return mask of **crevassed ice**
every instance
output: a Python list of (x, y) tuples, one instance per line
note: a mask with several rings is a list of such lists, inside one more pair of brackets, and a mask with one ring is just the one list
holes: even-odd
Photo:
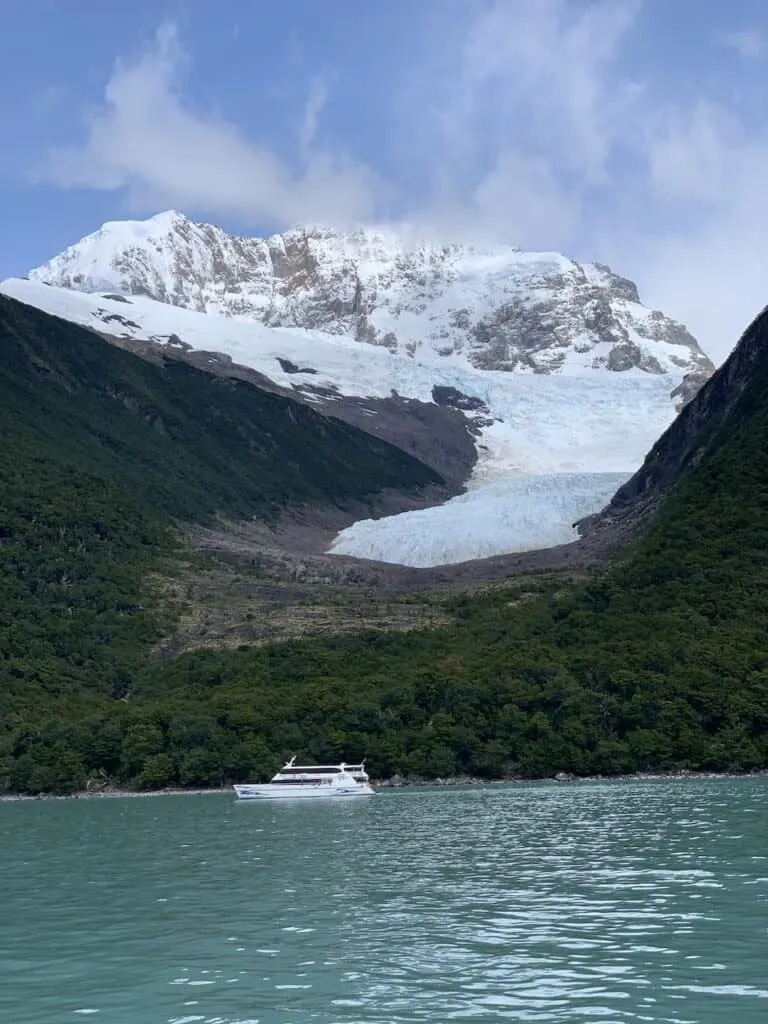
[(440, 506), (374, 520), (359, 521), (340, 533), (331, 546), (330, 553), (418, 567), (427, 567), (454, 563), (506, 553), (556, 546), (576, 539), (574, 521), (603, 507), (626, 478), (628, 474), (609, 473), (599, 474), (578, 473), (512, 477), (476, 487)]
[[(463, 356), (414, 358), (318, 331), (277, 329), (177, 308), (134, 295), (122, 303), (103, 295), (84, 294), (29, 281), (7, 280), (0, 285), (1, 292), (74, 322), (128, 336), (164, 340), (174, 333), (194, 348), (224, 353), (289, 388), (301, 384), (336, 388), (339, 395), (388, 398), (394, 391), (402, 397), (431, 402), (433, 385), (451, 386), (484, 402), (489, 410), (477, 444), (481, 455), (467, 493), (438, 508), (353, 525), (334, 541), (332, 552), (416, 566), (437, 565), (563, 543), (575, 538), (572, 522), (603, 507), (623, 480), (629, 477), (676, 414), (670, 392), (680, 382), (681, 374), (649, 375), (637, 369), (618, 374), (568, 362), (560, 372), (549, 375), (477, 370)], [(279, 362), (280, 357), (316, 372), (286, 374)]]

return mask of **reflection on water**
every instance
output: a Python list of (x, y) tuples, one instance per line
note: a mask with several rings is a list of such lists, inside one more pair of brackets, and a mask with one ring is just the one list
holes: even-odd
[(322, 804), (242, 805), (222, 796), (0, 804), (0, 949), (3, 979), (0, 996), (10, 1024), (51, 1024), (90, 1016), (109, 1024), (392, 1024), (421, 1021), (673, 1022), (754, 1024), (768, 1020), (768, 860), (765, 848), (767, 779), (519, 785), (389, 792), (367, 801)]

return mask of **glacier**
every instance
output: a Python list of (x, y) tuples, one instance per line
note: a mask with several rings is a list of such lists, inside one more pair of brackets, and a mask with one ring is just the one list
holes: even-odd
[(437, 507), (408, 512), (375, 520), (361, 520), (339, 533), (329, 549), (330, 553), (422, 568), (462, 562), (501, 554), (556, 546), (576, 539), (578, 533), (571, 524), (576, 520), (603, 507), (626, 479), (628, 474), (565, 473), (502, 478), (480, 486), (471, 486), (467, 492)]
[[(600, 372), (572, 363), (567, 372), (543, 373), (477, 369), (462, 352), (441, 355), (422, 349), (417, 356), (313, 330), (279, 328), (176, 307), (144, 297), (79, 292), (27, 280), (9, 279), (0, 284), (1, 292), (57, 316), (119, 338), (150, 340), (172, 351), (175, 345), (225, 354), (289, 390), (300, 384), (330, 389), (323, 401), (324, 412), (333, 415), (332, 395), (387, 398), (394, 394), (431, 403), (434, 385), (453, 387), (487, 406), (477, 440), (479, 458), (465, 492), (442, 506), (354, 524), (334, 539), (330, 552), (415, 566), (437, 565), (563, 543), (574, 538), (573, 521), (604, 506), (620, 484), (636, 470), (646, 453), (676, 415), (671, 392), (684, 373), (650, 374), (636, 367), (621, 373)], [(289, 360), (307, 372), (287, 372), (280, 360)]]

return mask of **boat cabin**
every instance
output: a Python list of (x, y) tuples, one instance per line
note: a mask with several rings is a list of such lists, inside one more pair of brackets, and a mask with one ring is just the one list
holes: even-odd
[(329, 780), (334, 776), (345, 774), (350, 775), (358, 782), (369, 782), (369, 777), (365, 770), (364, 762), (357, 764), (347, 764), (343, 762), (336, 765), (296, 765), (294, 756), (272, 779), (272, 784), (305, 784), (325, 780)]

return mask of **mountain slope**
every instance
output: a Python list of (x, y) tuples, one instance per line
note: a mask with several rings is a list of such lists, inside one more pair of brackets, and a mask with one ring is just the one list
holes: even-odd
[[(768, 599), (768, 330), (761, 315), (708, 391), (725, 396), (722, 404), (700, 401), (698, 424), (686, 443), (697, 458), (679, 463), (681, 471), (649, 529), (621, 554), (621, 559), (578, 587), (544, 577), (522, 581), (483, 596), (466, 595), (443, 606), (455, 619), (451, 629), (325, 639), (189, 654), (154, 667), (131, 662), (129, 646), (97, 642), (85, 651), (49, 654), (36, 647), (32, 667), (8, 656), (8, 636), (3, 636), (4, 663), (0, 776), (11, 789), (26, 792), (76, 785), (98, 771), (120, 782), (149, 786), (173, 783), (196, 786), (265, 775), (292, 750), (320, 760), (368, 756), (373, 774), (447, 775), (465, 772), (486, 776), (700, 769), (745, 771), (768, 767), (768, 663), (765, 632)], [(135, 644), (148, 642), (139, 609), (124, 607), (113, 622), (133, 624)], [(37, 645), (74, 646), (66, 633), (49, 627), (36, 636)], [(67, 522), (56, 510), (48, 517), (50, 533)], [(38, 623), (30, 605), (15, 629)], [(54, 573), (37, 588), (64, 586)], [(115, 700), (130, 680), (131, 701)], [(16, 557), (3, 540), (5, 567)], [(10, 576), (13, 587), (29, 587), (27, 579)], [(63, 678), (49, 669), (67, 668)]]
[(195, 223), (172, 210), (143, 221), (111, 222), (28, 274), (31, 280), (76, 290), (147, 296), (179, 307), (282, 327), (320, 330), (421, 357), (459, 355), (477, 369), (537, 372), (603, 370), (621, 372), (636, 367), (648, 373), (694, 372), (703, 380), (713, 366), (681, 323), (641, 306), (635, 285), (601, 265), (577, 263), (556, 253), (525, 253), (506, 245), (487, 248), (433, 243), (406, 229), (363, 228), (346, 234), (323, 228), (296, 229), (268, 238), (237, 238), (212, 225)]
[(85, 469), (116, 471), (138, 496), (173, 516), (196, 519), (218, 512), (244, 517), (265, 514), (289, 503), (326, 502), (337, 504), (374, 494), (385, 488), (412, 489), (440, 482), (436, 474), (399, 450), (289, 398), (267, 393), (243, 381), (217, 378), (168, 356), (159, 367), (110, 345), (82, 329), (0, 296), (2, 420), (6, 438), (23, 429)]
[[(768, 664), (765, 629), (768, 613), (768, 332), (765, 315), (752, 324), (729, 363), (716, 374), (708, 394), (723, 394), (723, 404), (700, 403), (698, 425), (685, 443), (698, 457), (676, 462), (680, 470), (652, 525), (605, 570), (579, 586), (544, 577), (522, 580), (483, 596), (469, 595), (444, 603), (454, 620), (452, 627), (398, 634), (327, 638), (234, 650), (200, 652), (131, 672), (131, 702), (114, 701), (88, 690), (87, 676), (79, 672), (63, 702), (60, 687), (38, 687), (34, 708), (12, 671), (2, 692), (5, 730), (0, 746), (0, 775), (9, 787), (26, 791), (74, 785), (99, 769), (115, 781), (143, 785), (206, 785), (265, 775), (291, 750), (322, 760), (367, 755), (373, 774), (521, 776), (697, 769), (745, 771), (768, 767)], [(112, 654), (110, 686), (117, 692), (127, 661)]]
[[(652, 525), (603, 572), (579, 587), (533, 579), (484, 597), (468, 595), (451, 604), (457, 622), (451, 630), (294, 644), (278, 649), (190, 655), (161, 670), (151, 684), (170, 703), (181, 701), (200, 710), (187, 681), (218, 680), (205, 697), (207, 715), (237, 703), (241, 721), (258, 722), (258, 735), (277, 758), (290, 744), (329, 757), (338, 746), (356, 757), (367, 752), (374, 772), (540, 776), (563, 770), (578, 773), (702, 769), (742, 771), (768, 767), (768, 664), (765, 623), (768, 619), (768, 322), (764, 314), (752, 324), (728, 363), (714, 377), (709, 394), (723, 396), (722, 405), (702, 394), (696, 427), (688, 441), (700, 457), (683, 464)], [(315, 667), (279, 710), (269, 701), (301, 663)], [(248, 727), (239, 729), (243, 771), (259, 769)], [(180, 753), (167, 746), (172, 761)]]
[(336, 538), (329, 551), (418, 568), (565, 544), (577, 538), (573, 523), (598, 511), (637, 468), (649, 448), (712, 371), (712, 365), (683, 326), (641, 305), (634, 285), (602, 266), (578, 263), (556, 253), (524, 253), (506, 245), (487, 248), (432, 243), (406, 228), (363, 228), (346, 234), (320, 228), (297, 229), (266, 239), (238, 238), (170, 211), (144, 221), (111, 222), (29, 274), (30, 280), (3, 282), (4, 292), (117, 338), (125, 346), (157, 344), (222, 375), (245, 376), (250, 369), (269, 386), (402, 447), (434, 468), (454, 491), (468, 489), (445, 506), (359, 522)]
[[(211, 522), (215, 515), (276, 523), (283, 511), (307, 506), (369, 505), (384, 487), (411, 496), (439, 481), (435, 473), (399, 450), (284, 397), (267, 394), (246, 383), (219, 379), (169, 357), (157, 366), (106, 343), (92, 333), (0, 296), (0, 763), (8, 752), (11, 732), (16, 751), (28, 741), (28, 728), (53, 699), (62, 720), (77, 719), (122, 697), (168, 621), (150, 581), (177, 547), (171, 527), (178, 521)], [(67, 772), (67, 749), (53, 744), (49, 762), (29, 785), (56, 788)]]
[[(572, 522), (602, 507), (621, 482), (628, 478), (675, 414), (673, 386), (681, 381), (682, 373), (650, 374), (635, 367), (622, 374), (593, 369), (573, 377), (573, 369), (550, 374), (478, 370), (460, 356), (410, 356), (320, 332), (277, 329), (174, 307), (144, 297), (89, 294), (22, 280), (7, 280), (0, 286), (7, 294), (112, 336), (125, 346), (141, 340), (156, 345), (157, 355), (180, 353), (220, 373), (236, 373), (232, 362), (248, 367), (268, 385), (397, 443), (427, 460), (455, 486), (464, 482), (473, 462), (471, 439), (478, 458), (468, 485), (467, 500), (457, 499), (450, 507), (403, 518), (368, 522), (341, 537), (333, 551), (418, 566), (439, 564), (567, 542), (577, 536)], [(419, 418), (421, 434), (416, 442), (411, 427)]]
[(655, 443), (636, 473), (621, 486), (605, 508), (578, 524), (582, 535), (614, 545), (633, 536), (652, 519), (687, 468), (697, 465), (712, 448), (716, 448), (722, 441), (722, 431), (731, 429), (731, 418), (745, 390), (754, 390), (766, 356), (766, 326), (768, 322), (768, 312), (763, 311), (749, 327), (719, 373), (708, 382)]

